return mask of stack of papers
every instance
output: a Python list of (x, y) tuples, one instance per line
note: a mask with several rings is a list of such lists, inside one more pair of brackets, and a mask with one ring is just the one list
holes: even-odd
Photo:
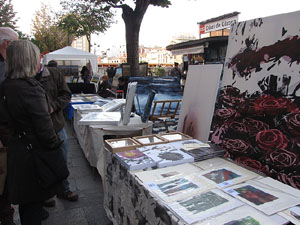
[(121, 116), (120, 112), (90, 112), (82, 117), (78, 123), (78, 125), (118, 125), (120, 121), (121, 117)]
[(126, 101), (125, 99), (115, 99), (107, 103), (102, 106), (101, 107), (102, 111), (105, 112), (112, 112), (118, 110), (121, 106), (125, 105)]
[(157, 167), (159, 168), (177, 165), (190, 162), (194, 162), (194, 158), (188, 154), (180, 150), (175, 148), (174, 146), (169, 143), (167, 144), (163, 144), (147, 146), (142, 147), (138, 148), (138, 149), (151, 158), (157, 163)]
[(171, 144), (176, 148), (181, 150), (193, 156), (195, 161), (199, 161), (209, 159), (218, 156), (222, 156), (225, 154), (225, 150), (222, 149), (214, 145), (206, 144), (201, 142), (201, 141), (194, 139), (189, 139), (191, 140), (187, 140), (169, 143)]
[(75, 104), (77, 105), (72, 105), (73, 108), (81, 112), (81, 113), (96, 112), (101, 112), (102, 110), (100, 106), (96, 104)]
[(120, 160), (121, 164), (125, 166), (128, 170), (140, 170), (153, 167), (157, 163), (150, 158), (139, 150), (132, 150), (130, 151), (120, 152), (115, 154), (116, 157)]

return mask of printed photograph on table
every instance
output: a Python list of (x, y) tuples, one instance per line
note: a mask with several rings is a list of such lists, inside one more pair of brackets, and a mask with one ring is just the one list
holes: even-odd
[(170, 142), (174, 147), (183, 151), (193, 156), (195, 161), (199, 161), (215, 157), (216, 156), (220, 156), (224, 155), (225, 151), (221, 148), (219, 146), (207, 144), (200, 141), (196, 139), (191, 139), (189, 140), (173, 142)]
[(299, 25), (294, 22), (300, 20), (300, 11), (240, 22), (233, 25), (229, 38), (222, 82), (217, 101), (213, 120), (211, 141), (220, 145), (227, 151), (226, 155), (240, 163), (253, 168), (294, 187), (300, 189), (299, 179), (300, 175), (299, 159), (300, 133), (300, 84), (299, 80), (300, 62), (300, 52)]
[(273, 225), (277, 223), (275, 221), (270, 218), (272, 217), (267, 216), (261, 212), (249, 206), (245, 205), (242, 206), (234, 209), (217, 216), (195, 224), (196, 225), (238, 225), (242, 224), (247, 225)]
[(289, 194), (284, 192), (284, 190), (277, 189), (276, 187), (265, 185), (259, 182), (259, 180), (250, 180), (246, 182), (238, 185), (236, 185), (224, 190), (229, 193), (238, 199), (259, 210), (268, 215), (271, 215), (300, 204), (300, 198)]
[(255, 204), (255, 205), (259, 205), (273, 201), (277, 199), (279, 199), (278, 198), (274, 196), (256, 188), (252, 186), (248, 185), (238, 188), (236, 188), (235, 191), (239, 193), (238, 195), (243, 198)]
[(201, 172), (200, 175), (212, 182), (219, 187), (222, 188), (228, 187), (254, 178), (258, 176), (259, 175), (255, 173), (241, 167), (229, 162), (225, 162), (227, 163), (223, 166), (219, 167), (213, 167), (213, 169), (208, 170), (204, 170), (204, 172)]
[(115, 154), (115, 155), (128, 170), (140, 170), (153, 167), (156, 165), (155, 161), (154, 161), (143, 153), (137, 150), (129, 150), (131, 151), (119, 152)]
[(162, 168), (161, 168), (154, 170), (143, 171), (134, 173), (136, 177), (144, 183), (151, 181), (157, 182), (155, 181), (163, 180), (167, 178), (171, 179), (185, 176), (193, 173), (197, 173), (201, 171), (201, 169), (189, 163), (185, 163), (179, 165)]
[(187, 224), (191, 224), (210, 217), (216, 216), (223, 213), (243, 205), (243, 203), (236, 199), (229, 196), (221, 191), (216, 189), (212, 189), (212, 190), (199, 194), (190, 197), (183, 200), (177, 201), (169, 205), (170, 209), (176, 214), (184, 220)]
[(197, 149), (203, 147), (210, 147), (210, 145), (202, 142), (196, 139), (192, 139), (188, 140), (172, 142), (171, 144), (178, 149), (186, 151), (191, 151), (189, 150)]
[(213, 185), (209, 184), (210, 183), (205, 182), (205, 180), (195, 174), (190, 174), (192, 175), (182, 177), (166, 179), (159, 181), (155, 182), (149, 182), (147, 183), (149, 190), (156, 194), (161, 199), (166, 202), (173, 202), (176, 200), (184, 199), (192, 195), (197, 194), (204, 192), (213, 188)]
[(137, 149), (143, 152), (143, 153), (147, 155), (155, 161), (157, 162), (157, 167), (160, 168), (175, 165), (181, 164), (183, 163), (194, 162), (194, 158), (188, 154), (184, 152), (177, 149), (168, 143), (169, 144), (163, 144), (140, 147)]
[(229, 161), (219, 157), (216, 157), (214, 158), (208, 159), (201, 161), (193, 163), (196, 166), (202, 169), (203, 170), (209, 170), (214, 168), (218, 168), (226, 166), (228, 162)]
[(278, 213), (281, 216), (295, 224), (300, 224), (300, 205), (297, 205), (297, 206), (290, 208), (282, 212)]
[(209, 179), (210, 180), (214, 181), (215, 183), (219, 184), (225, 181), (231, 180), (235, 178), (239, 177), (241, 176), (229, 170), (225, 169), (217, 169), (219, 170), (214, 170), (210, 172), (203, 175), (205, 177)]
[(224, 224), (225, 225), (260, 225), (260, 223), (252, 217), (248, 216), (245, 217), (238, 220), (234, 220)]

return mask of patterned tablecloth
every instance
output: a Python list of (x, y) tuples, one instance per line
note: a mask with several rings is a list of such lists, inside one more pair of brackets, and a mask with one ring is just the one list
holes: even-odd
[(145, 188), (140, 181), (135, 178), (134, 174), (121, 165), (119, 161), (115, 158), (111, 152), (105, 149), (104, 153), (105, 157), (105, 167), (103, 183), (105, 196), (104, 197), (104, 205), (107, 215), (114, 225), (140, 225), (144, 224), (159, 225), (170, 225), (185, 224), (168, 210), (160, 201), (160, 200), (152, 196)]

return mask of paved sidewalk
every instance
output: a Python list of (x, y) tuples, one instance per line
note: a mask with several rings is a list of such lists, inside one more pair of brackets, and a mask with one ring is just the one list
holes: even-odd
[[(50, 214), (49, 218), (43, 221), (43, 225), (110, 225), (112, 224), (106, 216), (103, 206), (103, 194), (104, 196), (101, 179), (98, 173), (95, 169), (90, 167), (82, 152), (70, 122), (67, 122), (65, 127), (68, 135), (68, 165), (70, 172), (69, 180), (72, 191), (76, 191), (79, 195), (79, 200), (76, 202), (71, 202), (64, 200), (56, 199), (56, 206), (51, 208), (46, 208)], [(15, 217), (15, 222), (20, 225), (18, 212), (16, 210)]]

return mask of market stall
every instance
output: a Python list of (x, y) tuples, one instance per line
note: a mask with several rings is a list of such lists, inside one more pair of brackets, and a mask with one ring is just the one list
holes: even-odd
[[(103, 184), (105, 193), (104, 206), (108, 216), (115, 225), (120, 224), (124, 225), (145, 223), (154, 224), (222, 224), (226, 221), (230, 224), (237, 221), (250, 221), (255, 224), (273, 225), (287, 224), (289, 220), (293, 221), (298, 216), (291, 216), (291, 212), (299, 211), (300, 191), (256, 172), (252, 169), (244, 167), (229, 160), (213, 157), (209, 159), (191, 163), (174, 164), (160, 168), (159, 164), (149, 167), (149, 160), (134, 151), (140, 151), (151, 157), (157, 163), (161, 163), (161, 159), (157, 161), (153, 154), (144, 149), (162, 149), (170, 154), (176, 154), (175, 149), (169, 150), (165, 146), (177, 146), (183, 142), (187, 144), (185, 147), (191, 148), (191, 143), (198, 143), (196, 139), (188, 139), (185, 141), (164, 143), (153, 145), (137, 146), (135, 150), (112, 153), (113, 149), (106, 148), (104, 152), (104, 174)], [(140, 170), (133, 166), (142, 164), (148, 168)], [(108, 142), (118, 142), (122, 139), (115, 139)], [(182, 149), (182, 146), (177, 148)]]

